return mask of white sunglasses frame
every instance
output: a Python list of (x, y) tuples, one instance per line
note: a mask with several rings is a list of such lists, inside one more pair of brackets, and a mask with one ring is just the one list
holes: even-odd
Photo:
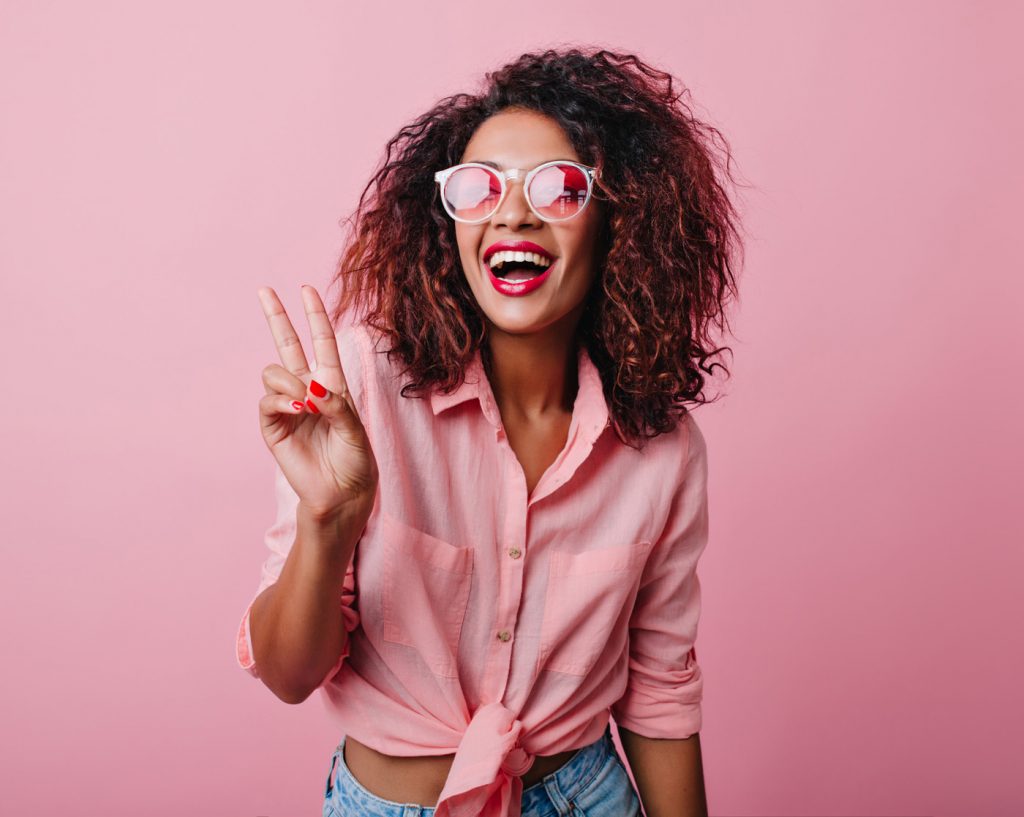
[[(502, 171), (490, 165), (474, 162), (470, 162), (457, 165), (435, 172), (434, 181), (439, 184), (439, 193), (444, 209), (453, 220), (468, 224), (479, 224), (491, 219), (503, 203), (509, 188), (508, 181), (519, 178), (523, 172), (521, 168), (513, 168)], [(580, 215), (588, 206), (592, 196), (595, 179), (600, 178), (600, 172), (598, 168), (584, 165), (570, 160), (552, 160), (541, 164), (526, 173), (523, 179), (524, 196), (532, 212), (544, 222), (557, 223), (568, 221)], [(582, 170), (587, 180), (587, 195), (583, 203), (574, 214), (560, 219), (551, 219), (540, 214), (533, 205), (528, 192), (530, 183), (538, 172), (550, 166), (567, 164)], [(449, 177), (457, 170), (466, 167), (479, 167), (497, 175), (501, 184), (501, 196), (491, 213), (481, 219), (469, 220), (457, 216), (451, 212), (444, 194), (444, 187)]]

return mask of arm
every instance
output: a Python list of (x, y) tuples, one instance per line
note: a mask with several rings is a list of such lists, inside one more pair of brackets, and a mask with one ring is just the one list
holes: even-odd
[[(353, 555), (375, 502), (375, 496), (355, 498), (319, 515), (302, 502), (284, 473), (280, 460), (275, 467), (276, 520), (264, 536), (269, 553), (262, 567), (260, 582), (236, 632), (236, 658), (240, 667), (263, 682), (277, 697), (288, 703), (299, 703), (335, 676), (350, 652), (350, 634), (360, 625)], [(351, 309), (339, 317), (333, 349), (323, 347), (325, 364), (336, 354), (345, 376), (336, 382), (346, 384), (360, 419), (367, 420), (367, 346), (360, 317)], [(305, 300), (311, 324), (318, 323), (314, 336), (323, 335), (329, 326), (322, 312), (312, 306), (323, 307), (316, 292), (311, 300)], [(280, 350), (291, 346), (282, 342), (280, 327), (274, 336)], [(330, 343), (321, 336), (320, 344)]]
[(260, 668), (258, 675), (277, 697), (288, 703), (300, 703), (337, 670), (348, 651), (348, 628), (339, 607), (339, 592), (369, 514), (348, 515), (324, 520), (311, 514), (299, 503), (295, 515), (295, 539), (277, 580), (262, 591), (253, 602), (248, 615), (252, 650), (251, 661)]
[(705, 817), (707, 810), (699, 737), (702, 720), (703, 676), (695, 648), (701, 604), (700, 583), (696, 568), (708, 541), (707, 458), (706, 442), (692, 417), (688, 415), (683, 467), (672, 494), (663, 533), (646, 563), (630, 622), (629, 673), (624, 694), (611, 708), (647, 817)]
[(646, 817), (707, 817), (708, 811), (705, 790), (699, 732), (685, 739), (651, 739), (619, 726), (619, 735), (631, 771), (635, 780)]

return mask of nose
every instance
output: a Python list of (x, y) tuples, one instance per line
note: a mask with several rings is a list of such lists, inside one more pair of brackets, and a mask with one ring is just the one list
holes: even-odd
[(541, 226), (542, 222), (528, 205), (525, 194), (525, 190), (522, 179), (506, 180), (506, 195), (491, 218), (492, 226), (499, 227), (503, 226), (517, 231), (522, 227), (536, 227)]

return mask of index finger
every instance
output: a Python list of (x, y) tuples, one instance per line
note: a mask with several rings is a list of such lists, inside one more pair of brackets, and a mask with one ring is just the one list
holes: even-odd
[(282, 362), (286, 369), (297, 376), (308, 374), (310, 370), (298, 336), (284, 308), (274, 290), (268, 287), (261, 287), (257, 292)]

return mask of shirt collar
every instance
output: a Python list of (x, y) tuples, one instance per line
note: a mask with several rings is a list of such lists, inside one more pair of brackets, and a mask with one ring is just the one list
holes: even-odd
[[(610, 418), (600, 375), (584, 345), (580, 344), (577, 357), (578, 373), (578, 391), (572, 412), (588, 436), (597, 437), (601, 430), (610, 425)], [(480, 350), (478, 347), (466, 367), (464, 381), (449, 394), (444, 394), (435, 388), (430, 393), (431, 407), (434, 415), (474, 398), (478, 399), (483, 413), (497, 426), (500, 422), (492, 391), (483, 366)]]
[(483, 381), (486, 379), (479, 348), (477, 348), (465, 369), (465, 379), (455, 390), (448, 394), (441, 393), (436, 387), (432, 390), (430, 397), (432, 410), (435, 416), (447, 409), (473, 398), (479, 397), (483, 406), (485, 399)]

